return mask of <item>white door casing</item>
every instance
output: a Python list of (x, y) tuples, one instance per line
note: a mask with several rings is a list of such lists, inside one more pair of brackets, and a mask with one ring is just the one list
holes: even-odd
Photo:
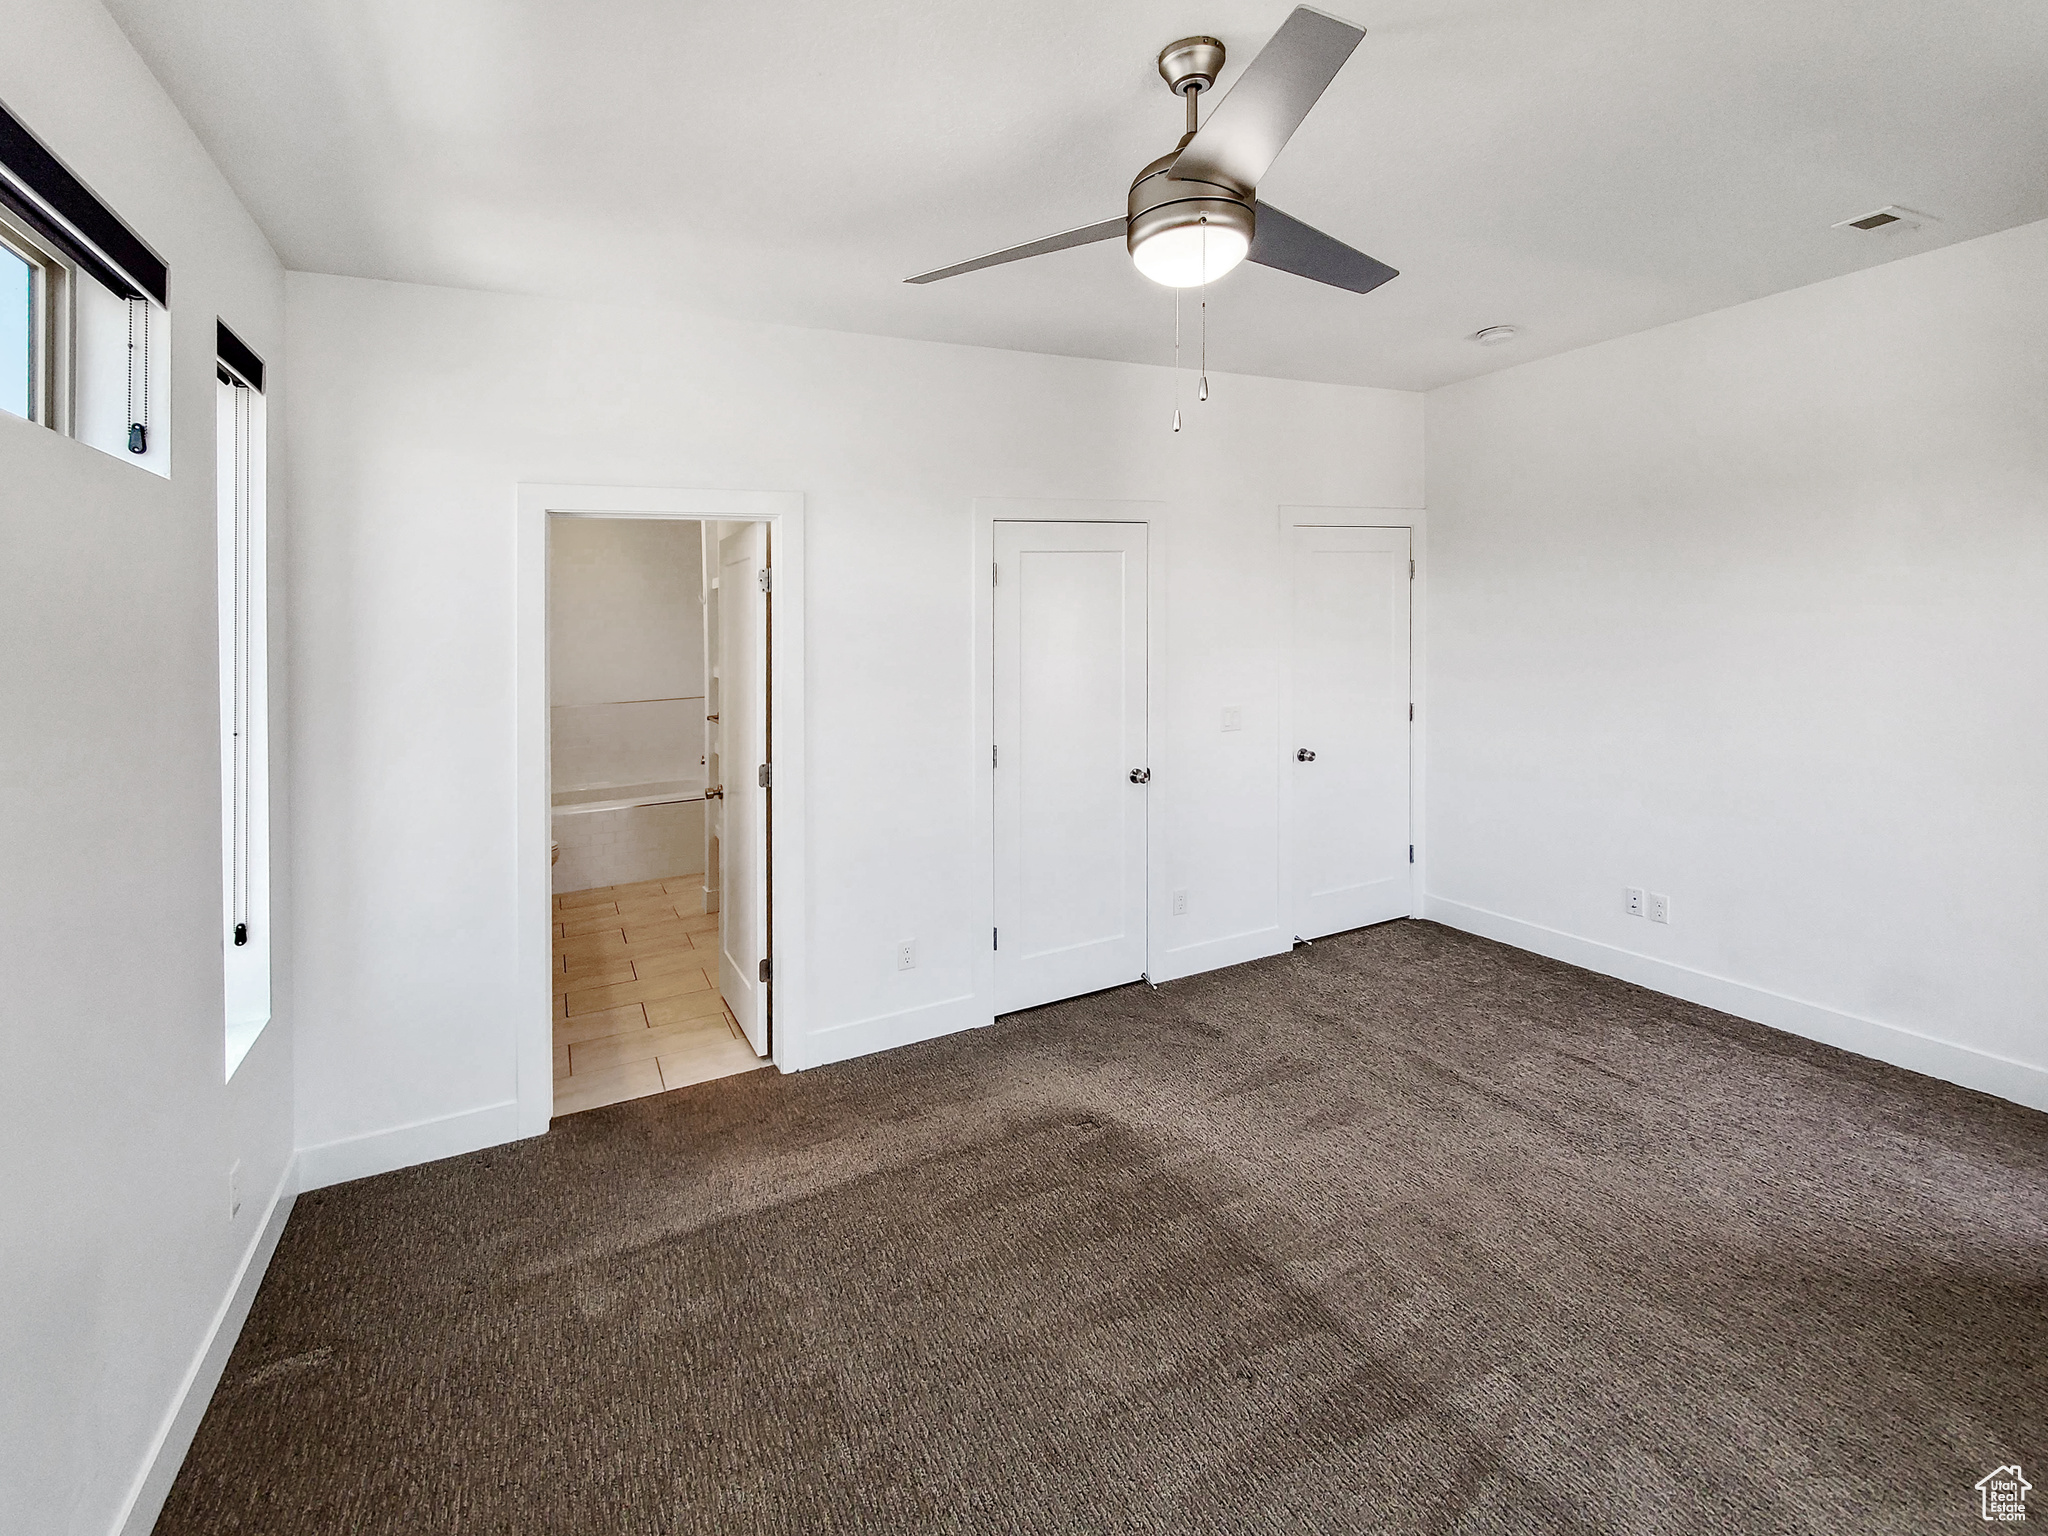
[(769, 763), (767, 654), (769, 593), (762, 587), (761, 573), (768, 568), (766, 525), (751, 521), (719, 542), (719, 733), (723, 796), (722, 800), (719, 989), (757, 1054), (769, 1053), (770, 986), (761, 979), (761, 963), (769, 954), (769, 789), (760, 784), (760, 769)]
[[(772, 736), (776, 758), (775, 821), (771, 846), (773, 951), (772, 1060), (785, 1072), (816, 1064), (818, 1035), (811, 1030), (807, 977), (805, 677), (805, 504), (800, 492), (653, 486), (521, 483), (515, 491), (516, 814), (517, 818), (516, 1001), (506, 1011), (516, 1079), (516, 1099), (459, 1119), (461, 1133), (433, 1142), (435, 1156), (470, 1150), (512, 1137), (545, 1134), (552, 1119), (554, 1018), (558, 1005), (548, 980), (553, 957), (547, 624), (548, 524), (557, 516), (633, 517), (700, 521), (760, 521), (768, 527), (779, 600), (770, 639), (773, 653)], [(326, 1155), (308, 1148), (299, 1166), (307, 1189), (400, 1166), (371, 1157)]]
[(1137, 980), (1146, 963), (1147, 589), (1147, 528), (1137, 523), (998, 522), (994, 526), (995, 575), (993, 648), (995, 942), (995, 1012), (1004, 1013)]
[(1292, 782), (1288, 881), (1295, 935), (1307, 939), (1408, 915), (1412, 906), (1410, 790), (1411, 531), (1407, 528), (1299, 527), (1289, 530), (1292, 597), (1291, 684), (1293, 739), (1285, 743)]

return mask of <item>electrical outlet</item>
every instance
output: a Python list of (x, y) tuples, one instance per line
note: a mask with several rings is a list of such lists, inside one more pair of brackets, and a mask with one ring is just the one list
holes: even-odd
[(1625, 890), (1626, 911), (1631, 915), (1639, 917), (1644, 916), (1646, 908), (1644, 889), (1631, 887)]
[(1184, 890), (1177, 890), (1172, 893), (1171, 904), (1171, 911), (1173, 916), (1182, 916), (1187, 914), (1188, 908), (1188, 892)]
[(232, 1223), (238, 1216), (242, 1205), (241, 1186), (241, 1164), (238, 1160), (229, 1167), (227, 1179), (228, 1187), (228, 1218)]
[(1223, 709), (1223, 719), (1222, 730), (1226, 732), (1242, 731), (1242, 708), (1234, 706)]
[(1648, 914), (1650, 921), (1669, 924), (1670, 901), (1667, 895), (1652, 892), (1648, 898)]
[(917, 963), (915, 941), (906, 941), (897, 946), (897, 969), (906, 970), (915, 968)]

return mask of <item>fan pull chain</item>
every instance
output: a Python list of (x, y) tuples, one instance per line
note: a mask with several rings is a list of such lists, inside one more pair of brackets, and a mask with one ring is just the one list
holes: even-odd
[(1206, 321), (1208, 276), (1207, 259), (1207, 219), (1205, 215), (1201, 221), (1202, 271), (1202, 282), (1200, 324), (1200, 344), (1201, 368), (1198, 400), (1206, 402), (1210, 394), (1206, 374)]
[(1177, 434), (1181, 429), (1181, 416), (1178, 400), (1180, 357), (1180, 291), (1177, 287), (1174, 291), (1175, 308), (1174, 315), (1174, 351), (1173, 382), (1174, 398), (1173, 431)]

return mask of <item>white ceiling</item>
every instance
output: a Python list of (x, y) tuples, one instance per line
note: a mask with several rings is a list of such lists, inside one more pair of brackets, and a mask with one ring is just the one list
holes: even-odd
[[(847, 330), (1131, 361), (1169, 360), (1173, 303), (1111, 242), (915, 288), (904, 275), (1119, 213), (1130, 177), (1177, 140), (1180, 112), (1152, 63), (1167, 40), (1207, 31), (1228, 45), (1225, 89), (1291, 8), (1288, 0), (367, 0), (106, 0), (292, 268), (467, 287), (615, 300)], [(2048, 216), (2048, 4), (2032, 0), (1325, 0), (1369, 34), (1259, 190), (1265, 199), (1403, 270), (1375, 294), (1355, 296), (1247, 264), (1212, 290), (1210, 359), (1221, 370), (1422, 389)], [(1891, 202), (1937, 215), (1926, 230), (1857, 235), (1828, 227)], [(1517, 342), (1484, 350), (1464, 338), (1498, 322), (1524, 328)]]

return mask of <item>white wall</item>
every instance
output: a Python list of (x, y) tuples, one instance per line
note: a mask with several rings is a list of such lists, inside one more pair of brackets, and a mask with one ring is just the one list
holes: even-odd
[[(549, 520), (548, 640), (551, 784), (556, 793), (595, 787), (703, 782), (705, 690), (701, 529), (697, 522), (560, 517)], [(589, 884), (622, 883), (633, 876)]]
[(685, 521), (559, 517), (552, 520), (550, 536), (549, 678), (551, 702), (557, 706), (703, 694), (702, 526)]
[[(169, 480), (15, 418), (0, 418), (0, 722), (0, 918), (8, 1092), (0, 1132), (0, 1529), (105, 1536), (139, 1491), (138, 1529), (147, 1526), (192, 1424), (183, 1420), (146, 1488), (138, 1483), (260, 1232), (292, 1151), (292, 1026), (288, 970), (281, 969), (276, 1016), (230, 1083), (224, 1084), (214, 487), (214, 325), (222, 317), (284, 378), (283, 276), (271, 251), (108, 15), (90, 0), (0, 0), (0, 98), (170, 262), (173, 472)], [(273, 559), (285, 551), (281, 412), (271, 414)], [(239, 1219), (227, 1217), (227, 1169), (239, 1158), (245, 1195)], [(274, 677), (283, 680), (284, 604), (273, 608)], [(276, 919), (288, 922), (282, 854)]]
[[(2048, 1108), (2048, 224), (2044, 222), (1433, 392), (1427, 410), (1433, 568), (1428, 749), (1431, 914), (1863, 1051)], [(1623, 913), (1625, 885), (1669, 893), (1674, 915), (1665, 928)]]
[[(1173, 878), (1193, 894), (1173, 943), (1199, 964), (1202, 944), (1278, 923), (1273, 841), (1279, 756), (1272, 709), (1281, 622), (1280, 504), (1412, 508), (1421, 505), (1421, 400), (1394, 392), (1217, 376), (1211, 403), (1182, 399), (1191, 427), (1172, 435), (1170, 376), (1157, 369), (335, 278), (292, 275), (289, 306), (295, 368), (296, 833), (300, 864), (300, 1144), (314, 1148), (416, 1125), (395, 1138), (320, 1151), (320, 1166), (362, 1168), (507, 1135), (515, 1072), (513, 581), (515, 486), (522, 481), (795, 490), (806, 495), (811, 1008), (818, 1027), (892, 1019), (974, 993), (988, 893), (974, 889), (977, 813), (971, 679), (975, 497), (1151, 499), (1169, 503), (1154, 546), (1167, 568), (1167, 753), (1153, 793), (1167, 796)], [(919, 968), (897, 971), (893, 946), (915, 938)], [(1243, 733), (1219, 733), (1226, 704), (1245, 707)]]

